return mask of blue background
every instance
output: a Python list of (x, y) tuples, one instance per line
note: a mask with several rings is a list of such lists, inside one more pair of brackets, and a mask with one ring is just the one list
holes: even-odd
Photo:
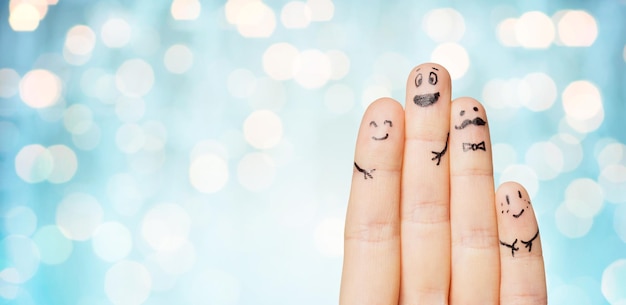
[[(189, 20), (176, 20), (171, 13), (172, 1), (94, 1), (62, 0), (50, 6), (34, 32), (14, 31), (9, 22), (9, 1), (0, 1), (0, 218), (0, 304), (336, 304), (341, 272), (342, 227), (352, 172), (352, 156), (359, 119), (368, 103), (385, 94), (403, 102), (406, 77), (413, 66), (430, 60), (444, 64), (453, 74), (453, 97), (472, 96), (484, 102), (488, 113), (494, 147), (495, 181), (518, 180), (529, 188), (541, 228), (550, 304), (626, 304), (626, 22), (626, 2), (614, 0), (586, 1), (427, 1), (335, 1), (315, 19), (296, 29), (280, 13), (292, 14), (285, 1), (265, 1), (252, 12), (268, 11), (274, 24), (263, 37), (253, 37), (228, 19), (224, 1), (196, 1)], [(564, 36), (572, 30), (558, 22), (567, 10), (585, 11), (592, 19), (574, 37), (588, 37), (588, 46), (570, 46)], [(525, 32), (522, 21), (540, 14), (550, 25), (530, 34), (531, 44), (552, 31), (544, 47), (523, 44), (515, 35)], [(69, 30), (79, 24), (90, 28), (93, 40), (72, 45)], [(299, 54), (300, 65), (293, 63), (285, 51), (266, 61), (276, 43)], [(589, 93), (590, 103), (575, 103), (576, 88)], [(503, 23), (508, 18), (518, 21), (517, 30), (505, 31)], [(41, 74), (55, 80), (42, 88)], [(273, 70), (283, 58), (286, 69)], [(436, 32), (449, 25), (449, 32)]]

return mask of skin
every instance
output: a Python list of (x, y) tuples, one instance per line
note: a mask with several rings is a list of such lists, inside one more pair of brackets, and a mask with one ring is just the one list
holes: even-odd
[[(505, 183), (495, 192), (487, 115), (482, 105), (472, 98), (461, 98), (451, 101), (451, 80), (445, 68), (437, 64), (427, 63), (413, 68), (408, 76), (405, 106), (389, 98), (378, 99), (364, 113), (357, 138), (354, 170), (346, 219), (343, 270), (339, 304), (546, 304), (545, 274), (539, 235), (532, 242), (531, 252), (521, 241), (529, 241), (539, 230), (530, 199), (522, 186), (512, 182)], [(517, 251), (500, 243), (511, 244), (516, 240)], [(368, 178), (356, 166), (371, 173)], [(382, 124), (387, 119), (394, 124)], [(370, 125), (373, 120), (378, 127)]]

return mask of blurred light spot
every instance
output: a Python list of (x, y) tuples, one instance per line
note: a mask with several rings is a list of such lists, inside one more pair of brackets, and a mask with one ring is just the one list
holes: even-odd
[(372, 85), (374, 86), (369, 86), (364, 89), (362, 95), (361, 104), (365, 110), (371, 104), (376, 100), (383, 97), (388, 97), (392, 95), (388, 87), (377, 85)]
[(135, 98), (122, 96), (116, 102), (115, 107), (115, 111), (117, 116), (122, 122), (129, 123), (133, 123), (139, 121), (144, 115), (146, 107), (143, 99), (139, 98)]
[(577, 217), (584, 218), (589, 218), (593, 217), (599, 213), (603, 206), (604, 196), (601, 187), (593, 180), (586, 178), (581, 178), (573, 181), (568, 185), (565, 191), (565, 204), (568, 210)]
[(341, 257), (343, 253), (343, 243), (344, 221), (343, 219), (331, 217), (323, 220), (317, 225), (314, 231), (314, 238), (316, 249), (323, 255), (329, 257)]
[(582, 147), (580, 143), (576, 138), (569, 134), (564, 133), (560, 133), (553, 136), (550, 140), (550, 142), (557, 146), (563, 154), (563, 163), (562, 172), (569, 172), (577, 168), (580, 164), (582, 160), (583, 156), (583, 152)]
[(249, 115), (244, 122), (243, 126), (243, 130), (246, 141), (255, 148), (262, 149), (269, 149), (276, 145), (281, 139), (283, 135), (283, 126), (280, 117), (273, 112), (268, 110), (258, 110)]
[(325, 21), (329, 21), (333, 18), (334, 12), (334, 3), (330, 0), (307, 0), (306, 3), (311, 11), (311, 20), (316, 22)]
[(157, 252), (154, 257), (159, 266), (164, 271), (168, 274), (173, 275), (180, 275), (185, 273), (192, 269), (196, 261), (197, 255), (194, 246), (190, 242), (185, 242), (182, 246), (173, 251)]
[(502, 172), (500, 178), (499, 184), (509, 181), (514, 181), (519, 183), (525, 187), (530, 197), (531, 198), (535, 198), (539, 188), (538, 178), (535, 172), (529, 167), (525, 165), (515, 164), (506, 167)]
[(271, 157), (264, 153), (255, 152), (247, 154), (242, 158), (238, 165), (237, 171), (240, 184), (245, 188), (251, 191), (260, 191), (268, 188), (273, 184), (276, 174), (275, 164)]
[(67, 62), (71, 64), (78, 65), (84, 64), (89, 58), (95, 46), (96, 40), (96, 35), (90, 27), (83, 25), (76, 25), (67, 32), (64, 47), (64, 57)]
[(482, 92), (482, 100), (485, 104), (495, 109), (501, 109), (507, 107), (507, 101), (503, 98), (505, 95), (504, 88), (506, 85), (506, 81), (499, 79), (492, 79), (487, 82), (484, 86)]
[(237, 26), (237, 29), (240, 34), (245, 37), (256, 37), (258, 38), (271, 36), (275, 29), (276, 25), (276, 20), (275, 15), (272, 9), (261, 1), (240, 0), (236, 1), (230, 0), (227, 3), (227, 10), (229, 3), (237, 2), (239, 6), (235, 13), (235, 22), (230, 22)]
[(12, 97), (19, 92), (19, 88), (20, 78), (19, 74), (13, 69), (4, 68), (0, 70), (0, 98), (8, 98)]
[(146, 175), (150, 175), (154, 174), (161, 169), (165, 161), (165, 154), (164, 150), (151, 150), (145, 145), (144, 148), (138, 152), (129, 156), (128, 157), (130, 165), (130, 169), (140, 174)]
[(146, 61), (139, 59), (132, 59), (124, 62), (118, 69), (115, 76), (116, 87), (124, 94), (131, 97), (139, 97), (143, 96), (149, 92), (153, 86), (154, 82), (154, 73), (152, 68)]
[(538, 179), (543, 180), (548, 180), (556, 178), (562, 171), (564, 163), (563, 153), (559, 147), (551, 142), (537, 142), (532, 144), (525, 154), (525, 163), (530, 166), (537, 175)]
[(108, 262), (115, 262), (120, 260), (126, 258), (131, 251), (133, 246), (131, 233), (125, 226), (117, 222), (104, 222), (95, 231), (92, 238), (92, 246), (95, 254), (102, 259)]
[(582, 80), (570, 83), (564, 90), (562, 95), (563, 107), (567, 115), (578, 120), (587, 120), (591, 118), (599, 112), (603, 111), (601, 94), (595, 85), (587, 81)]
[(332, 74), (331, 62), (327, 55), (318, 50), (306, 50), (298, 54), (294, 60), (293, 69), (294, 80), (304, 88), (311, 89), (319, 88), (325, 85), (329, 80)]
[(39, 228), (33, 238), (33, 239), (39, 251), (42, 264), (55, 265), (65, 262), (71, 254), (73, 250), (73, 246), (72, 242), (64, 236), (57, 226), (53, 225), (49, 225)]
[(529, 48), (548, 48), (554, 40), (555, 34), (554, 24), (550, 18), (542, 12), (538, 11), (532, 11), (523, 14), (517, 21), (515, 25), (515, 36), (522, 47)]
[(129, 24), (125, 20), (118, 18), (111, 18), (104, 23), (101, 29), (101, 38), (103, 42), (107, 47), (112, 48), (120, 48), (125, 46), (130, 41), (132, 30)]
[[(149, 272), (151, 276), (152, 284), (151, 288), (153, 293), (156, 292), (170, 291), (177, 283), (178, 277), (174, 275), (167, 274), (159, 264), (159, 263), (156, 259), (156, 255), (152, 254), (145, 259), (143, 263)], [(90, 305), (89, 303), (84, 305)]]
[(274, 161), (276, 166), (279, 167), (289, 164), (293, 160), (294, 150), (294, 146), (290, 141), (285, 138), (283, 138), (277, 145), (270, 149), (266, 151)]
[(459, 12), (451, 8), (441, 8), (439, 9), (435, 9), (428, 12), (423, 20), (423, 26), (424, 30), (430, 38), (437, 42), (455, 42), (460, 40), (465, 31), (465, 25), (463, 17)]
[(83, 193), (73, 193), (64, 197), (61, 203), (57, 206), (56, 213), (56, 224), (64, 235), (69, 239), (81, 241), (88, 240), (92, 235), (94, 231), (101, 223), (103, 215), (103, 210), (96, 198), (90, 195)]
[[(557, 97), (557, 89), (553, 80), (547, 75), (543, 73), (530, 73), (524, 77), (521, 82), (522, 86), (518, 87), (518, 91), (517, 93), (520, 97), (521, 104), (533, 111), (543, 111), (549, 109), (554, 103)], [(525, 90), (519, 90), (523, 88)]]
[(228, 90), (232, 96), (239, 98), (246, 98), (251, 96), (255, 92), (256, 86), (256, 78), (252, 72), (246, 69), (236, 69), (229, 74), (228, 79)]
[(588, 233), (592, 226), (593, 222), (593, 217), (585, 218), (579, 217), (574, 214), (570, 212), (566, 205), (566, 203), (562, 203), (556, 210), (555, 215), (555, 220), (557, 229), (565, 236), (569, 238), (579, 238), (584, 236)]
[(37, 217), (31, 208), (24, 206), (16, 206), (11, 209), (3, 215), (3, 223), (6, 230), (7, 235), (13, 235), (11, 234), (29, 236), (34, 232), (37, 227)]
[(604, 119), (604, 111), (602, 103), (602, 98), (600, 92), (596, 86), (587, 81), (582, 80), (570, 83), (565, 89), (562, 94), (562, 101), (564, 110), (567, 115), (567, 123), (573, 128), (581, 132), (590, 132), (598, 128)]
[(65, 110), (63, 116), (63, 121), (65, 129), (69, 132), (73, 134), (82, 134), (86, 132), (90, 129), (93, 124), (93, 116), (92, 112), (90, 108), (84, 105), (80, 104), (74, 104)]
[(335, 84), (328, 88), (325, 94), (324, 99), (324, 103), (326, 107), (331, 113), (338, 114), (343, 114), (349, 112), (353, 108), (355, 100), (354, 92), (349, 86), (342, 84)]
[(15, 158), (15, 167), (17, 175), (26, 182), (31, 183), (37, 183), (47, 179), (52, 171), (54, 164), (54, 159), (50, 152), (44, 147), (38, 144), (32, 144), (23, 147), (18, 153)]
[(591, 305), (592, 303), (589, 297), (583, 288), (579, 286), (575, 285), (569, 285), (565, 284), (557, 287), (549, 293), (549, 299), (551, 304), (568, 304), (587, 305)]
[(198, 18), (201, 12), (201, 3), (197, 0), (173, 0), (170, 9), (172, 17), (176, 20), (194, 20)]
[[(175, 44), (168, 48), (164, 56), (164, 63), (167, 70), (172, 73), (178, 74), (182, 74), (188, 71), (193, 64), (193, 54), (191, 50), (187, 46), (180, 44)], [(174, 0), (179, 1), (181, 0)]]
[(167, 203), (154, 205), (146, 214), (143, 219), (141, 230), (141, 234), (148, 244), (156, 251), (173, 251), (181, 247), (186, 243), (190, 229), (190, 218), (186, 211), (178, 205)]
[(48, 149), (53, 158), (53, 168), (48, 177), (48, 181), (52, 183), (58, 184), (67, 182), (72, 179), (77, 170), (78, 166), (78, 162), (77, 157), (73, 150), (68, 147), (64, 145), (52, 145)]
[(517, 162), (517, 154), (515, 150), (511, 145), (503, 143), (497, 143), (492, 145), (493, 157), (493, 161), (494, 171), (497, 173), (504, 171), (507, 167), (512, 165)]
[(139, 125), (132, 123), (126, 123), (118, 128), (116, 135), (116, 144), (121, 151), (125, 153), (130, 154), (138, 152), (144, 145), (145, 141), (145, 137), (143, 129)]
[(614, 203), (626, 203), (626, 192), (623, 190), (626, 190), (626, 166), (619, 164), (615, 164), (613, 165), (609, 165), (603, 168), (598, 178), (598, 181), (602, 189), (606, 199), (607, 200)]
[(242, 288), (237, 277), (224, 271), (218, 270), (202, 270), (193, 280), (189, 285), (188, 295), (186, 297), (192, 305), (212, 304), (229, 305), (233, 305), (240, 304), (239, 301)]
[(516, 29), (517, 19), (513, 18), (507, 18), (500, 22), (497, 27), (497, 36), (501, 44), (507, 47), (515, 47), (520, 46), (516, 36)]
[(72, 141), (77, 148), (83, 150), (92, 150), (97, 147), (100, 142), (101, 136), (101, 131), (99, 126), (95, 124), (91, 124), (89, 129), (83, 133), (79, 134), (72, 134)]
[(443, 43), (436, 47), (431, 54), (431, 60), (446, 67), (450, 74), (451, 79), (455, 80), (463, 77), (469, 68), (470, 64), (469, 55), (463, 46), (455, 43)]
[(40, 19), (40, 14), (36, 7), (29, 3), (21, 2), (10, 9), (9, 20), (9, 24), (14, 31), (34, 31), (38, 27)]
[(281, 11), (281, 21), (286, 28), (290, 28), (294, 29), (305, 28), (310, 24), (312, 14), (310, 9), (306, 3), (299, 1), (291, 1), (284, 5)]
[(126, 216), (132, 216), (136, 214), (143, 205), (144, 197), (140, 189), (137, 180), (132, 175), (123, 173), (125, 174), (116, 174), (110, 177), (107, 184), (107, 194), (114, 210), (121, 215)]
[(48, 10), (48, 5), (47, 0), (10, 0), (9, 3), (9, 10), (11, 11), (15, 10), (18, 6), (28, 4), (26, 5), (30, 5), (33, 7), (37, 10), (37, 15), (39, 19), (40, 20), (44, 19), (47, 14)]
[(582, 10), (567, 10), (561, 14), (557, 24), (559, 39), (560, 42), (566, 46), (573, 47), (584, 47), (591, 46), (597, 37), (598, 33), (597, 23), (592, 15)]
[(620, 204), (622, 205), (617, 206), (614, 211), (613, 223), (613, 227), (615, 231), (622, 241), (626, 243), (626, 205), (624, 204)]
[(24, 236), (18, 235), (9, 235), (0, 241), (0, 249), (3, 249), (2, 254), (2, 266), (5, 268), (0, 271), (0, 280), (10, 283), (17, 284), (24, 283), (31, 279), (36, 273), (39, 267), (40, 259), (40, 255), (36, 245), (32, 240)]
[(64, 197), (60, 204), (57, 206), (56, 215), (56, 223), (59, 228), (65, 237), (74, 240), (83, 241), (89, 239), (102, 220), (103, 211), (97, 199), (90, 195), (82, 193), (73, 193)]
[(280, 110), (286, 102), (286, 89), (282, 82), (265, 77), (257, 79), (255, 88), (256, 88), (255, 92), (249, 97), (249, 103), (252, 109), (256, 110), (265, 109), (275, 111)]
[(626, 287), (626, 259), (618, 259), (605, 268), (602, 275), (601, 289), (603, 294), (607, 301), (611, 304), (621, 305), (626, 303), (626, 290), (623, 288)]
[(203, 193), (214, 193), (222, 189), (228, 181), (229, 175), (228, 164), (220, 157), (213, 154), (206, 154), (194, 158), (189, 169), (189, 176), (190, 182), (194, 188)]
[(330, 50), (326, 54), (330, 61), (332, 70), (331, 74), (330, 79), (335, 80), (339, 80), (345, 77), (348, 73), (350, 69), (350, 60), (348, 56), (344, 52), (337, 50)]
[(283, 41), (282, 43), (276, 43), (267, 48), (263, 55), (263, 67), (266, 74), (273, 79), (278, 80), (287, 80), (293, 78), (294, 68), (294, 62), (299, 53), (297, 49), (292, 45)]
[(167, 139), (167, 131), (164, 125), (159, 121), (148, 121), (142, 125), (143, 132), (144, 136), (144, 142), (143, 149), (148, 151), (155, 152), (163, 150)]
[(48, 70), (36, 69), (28, 72), (21, 80), (19, 87), (20, 97), (25, 104), (32, 108), (42, 108), (51, 106), (57, 102), (61, 95), (62, 88), (61, 81), (57, 76)]
[(124, 260), (117, 263), (107, 270), (104, 281), (104, 290), (109, 300), (115, 305), (136, 305), (143, 304), (148, 298), (151, 292), (152, 282), (150, 274), (145, 266), (137, 262)]
[[(21, 286), (4, 284), (0, 286), (0, 298), (2, 298), (6, 300), (13, 300), (17, 298), (18, 298), (18, 294), (20, 293), (20, 287)], [(4, 278), (3, 271), (1, 271), (0, 272), (0, 279)], [(9, 269), (4, 269), (6, 270), (5, 273), (9, 272), (7, 273), (13, 272)]]
[(603, 147), (599, 154), (597, 156), (597, 161), (600, 168), (602, 169), (610, 165), (617, 164), (621, 162), (626, 159), (626, 145), (618, 142), (612, 142)]
[(626, 63), (626, 44), (624, 47), (623, 54), (623, 58)]
[(42, 120), (46, 122), (55, 123), (55, 124), (63, 118), (67, 106), (66, 99), (60, 98), (55, 104), (49, 107), (37, 109), (37, 113)]

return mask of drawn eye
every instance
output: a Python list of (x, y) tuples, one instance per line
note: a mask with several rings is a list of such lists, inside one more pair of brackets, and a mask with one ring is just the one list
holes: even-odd
[(372, 121), (368, 124), (371, 126), (378, 127), (375, 121)]
[(460, 112), (460, 116), (463, 116), (465, 114), (465, 110), (461, 110)]
[[(478, 112), (478, 108), (477, 107), (473, 107), (473, 110), (476, 112)], [(521, 197), (520, 196), (520, 198), (521, 198)]]
[(392, 126), (392, 121), (388, 120), (386, 120), (385, 119), (384, 124), (388, 124), (391, 128)]
[(437, 84), (438, 80), (437, 74), (433, 72), (430, 72), (429, 77), (429, 82), (432, 86), (433, 85)]
[(419, 87), (422, 83), (422, 78), (423, 78), (421, 73), (419, 73), (416, 78), (415, 81), (416, 87)]

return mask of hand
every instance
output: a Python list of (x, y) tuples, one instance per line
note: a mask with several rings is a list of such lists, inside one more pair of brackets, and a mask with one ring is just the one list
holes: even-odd
[(345, 227), (345, 245), (340, 304), (547, 304), (545, 274), (538, 226), (530, 199), (525, 189), (517, 183), (507, 181), (494, 194), (494, 183), (489, 125), (484, 108), (478, 101), (465, 97), (451, 101), (451, 80), (446, 68), (436, 64), (426, 63), (414, 68), (408, 78), (405, 110), (398, 102), (388, 98), (379, 99), (370, 105), (364, 114), (359, 130), (355, 153), (354, 170)]

